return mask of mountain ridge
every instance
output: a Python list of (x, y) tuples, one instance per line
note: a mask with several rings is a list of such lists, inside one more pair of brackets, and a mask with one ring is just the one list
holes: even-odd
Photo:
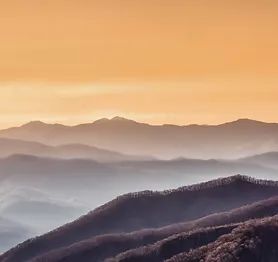
[[(65, 225), (45, 235), (25, 242), (9, 252), (16, 252), (16, 261), (23, 261), (42, 252), (46, 252), (52, 249), (61, 247), (95, 236), (110, 233), (130, 232), (139, 229), (166, 226), (175, 223), (184, 222), (200, 218), (204, 216), (219, 212), (224, 212), (234, 208), (253, 203), (274, 196), (278, 195), (278, 187), (276, 181), (274, 184), (261, 180), (255, 180), (241, 176), (237, 176), (224, 179), (221, 187), (221, 180), (214, 180), (208, 183), (209, 187), (201, 187), (196, 191), (180, 189), (177, 191), (165, 191), (152, 194), (148, 192), (138, 193), (134, 195), (121, 197), (116, 199), (73, 222)], [(22, 252), (28, 250), (28, 256), (24, 257)], [(205, 198), (209, 202), (204, 202)], [(159, 218), (156, 214), (160, 214)], [(210, 186), (215, 184), (215, 187)]]
[(39, 142), (20, 140), (19, 139), (3, 138), (0, 137), (0, 158), (7, 157), (13, 155), (32, 155), (42, 157), (64, 158), (67, 159), (80, 158), (91, 159), (102, 162), (109, 162), (133, 160), (141, 160), (154, 159), (153, 157), (147, 156), (132, 155), (128, 155), (114, 151), (104, 149), (92, 146), (81, 144), (66, 144), (54, 146), (47, 145)]
[(165, 255), (170, 253), (171, 248), (167, 249), (168, 239), (178, 239), (183, 235), (192, 234), (192, 232), (201, 231), (209, 227), (223, 227), (223, 225), (234, 228), (241, 223), (250, 219), (261, 218), (276, 215), (278, 211), (278, 196), (237, 208), (226, 212), (213, 214), (199, 219), (182, 223), (174, 224), (165, 227), (153, 229), (154, 228), (145, 229), (129, 233), (110, 234), (93, 237), (63, 248), (57, 249), (35, 258), (31, 261), (65, 261), (70, 262), (79, 261), (82, 256), (82, 261), (96, 261), (100, 262), (107, 258), (117, 255), (117, 260), (130, 261), (150, 262), (159, 261), (165, 259)]
[(92, 122), (82, 123), (74, 125), (68, 125), (57, 123), (49, 123), (39, 120), (34, 120), (26, 123), (19, 126), (4, 128), (6, 129), (1, 129), (1, 131), (6, 130), (13, 128), (17, 128), (29, 126), (54, 126), (67, 127), (71, 128), (73, 127), (77, 127), (81, 125), (90, 125), (102, 123), (115, 122), (125, 122), (141, 124), (156, 127), (165, 126), (186, 127), (195, 126), (214, 127), (226, 125), (241, 124), (259, 124), (274, 125), (278, 124), (278, 122), (266, 122), (261, 120), (257, 120), (248, 118), (240, 118), (233, 120), (217, 124), (197, 124), (193, 123), (189, 124), (180, 124), (182, 125), (166, 123), (160, 124), (152, 124), (145, 122), (141, 122), (131, 119), (119, 116), (114, 116), (116, 117), (108, 118), (100, 118), (93, 121)]
[(41, 122), (32, 122), (23, 126), (0, 130), (0, 137), (7, 138), (18, 139), (28, 141), (34, 141), (54, 146), (72, 143), (89, 145), (130, 155), (149, 155), (159, 158), (168, 159), (178, 157), (207, 159), (212, 158), (225, 158), (232, 159), (272, 151), (278, 151), (278, 124), (274, 123), (268, 123), (247, 119), (242, 119), (218, 125), (186, 125), (182, 126), (174, 125), (152, 125), (138, 122), (120, 117), (109, 119), (104, 119), (98, 120), (92, 123), (88, 123), (72, 126), (68, 126), (57, 124), (48, 124)]

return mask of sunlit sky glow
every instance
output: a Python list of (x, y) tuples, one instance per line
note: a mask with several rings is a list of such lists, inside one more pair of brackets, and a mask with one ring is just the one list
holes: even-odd
[(0, 128), (18, 125), (33, 120), (71, 124), (90, 122), (98, 118), (119, 115), (141, 121), (153, 123), (172, 123), (176, 124), (199, 123), (219, 123), (245, 117), (272, 122), (278, 122), (277, 112), (278, 108), (278, 36), (277, 32), (278, 16), (278, 2), (274, 0), (223, 0), (143, 0), (139, 1), (121, 0), (8, 0), (0, 0), (0, 88), (1, 92), (0, 115)]

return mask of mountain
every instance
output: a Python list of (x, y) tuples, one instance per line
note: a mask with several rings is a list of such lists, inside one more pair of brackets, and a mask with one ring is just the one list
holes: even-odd
[(278, 170), (258, 165), (235, 161), (207, 160), (179, 159), (168, 161), (155, 160), (149, 161), (133, 161), (109, 163), (102, 163), (87, 159), (63, 159), (45, 158), (27, 155), (14, 155), (7, 158), (0, 159), (0, 189), (9, 186), (16, 188), (21, 187), (32, 187), (40, 191), (45, 192), (50, 195), (58, 195), (63, 199), (74, 197), (90, 209), (92, 209), (110, 200), (119, 195), (133, 191), (141, 191), (146, 189), (153, 190), (159, 190), (168, 189), (200, 182), (214, 178), (232, 175), (236, 173), (241, 174), (249, 174), (255, 177), (264, 177), (270, 179), (277, 177)]
[(159, 158), (175, 158), (179, 157), (205, 159), (216, 158), (236, 158), (278, 150), (278, 124), (274, 123), (267, 123), (246, 119), (242, 119), (232, 122), (219, 125), (190, 125), (186, 126), (166, 125), (149, 125), (118, 117), (110, 119), (104, 119), (98, 120), (93, 123), (83, 124), (75, 126), (68, 126), (57, 124), (48, 124), (41, 122), (31, 122), (20, 127), (15, 127), (0, 131), (0, 137), (39, 142), (50, 145), (58, 145), (75, 143), (88, 145), (124, 153), (130, 155), (150, 155)]
[(261, 165), (266, 167), (278, 169), (278, 152), (266, 152), (268, 153), (260, 154), (240, 159), (242, 162), (249, 163), (253, 163)]
[[(118, 196), (131, 191), (135, 192), (145, 190), (163, 190), (201, 182), (214, 178), (232, 175), (236, 173), (249, 174), (255, 177), (263, 177), (269, 179), (276, 179), (278, 170), (253, 163), (247, 163), (240, 161), (177, 159), (169, 161), (156, 160), (144, 161), (127, 161), (103, 163), (88, 159), (65, 159), (47, 158), (28, 155), (15, 155), (0, 159), (0, 213), (6, 215), (8, 219), (27, 224), (33, 232), (32, 236), (45, 233), (74, 219)], [(12, 243), (19, 243), (23, 239), (18, 237), (18, 241)]]
[(105, 262), (118, 262), (122, 261), (129, 262), (139, 261), (146, 262), (154, 262), (163, 261), (182, 252), (187, 252), (192, 249), (208, 244), (216, 240), (223, 235), (229, 233), (236, 228), (237, 225), (227, 225), (216, 227), (204, 228), (191, 232), (181, 233), (168, 238), (161, 241), (151, 246), (140, 248), (136, 250), (131, 250), (124, 253), (118, 255), (114, 258), (106, 259)]
[[(153, 229), (145, 229), (129, 233), (109, 234), (95, 237), (75, 243), (72, 245), (57, 249), (43, 255), (36, 257), (33, 261), (50, 261), (54, 262), (65, 261), (69, 262), (80, 261), (91, 261), (100, 262), (108, 258), (116, 256), (112, 261), (134, 261), (153, 262), (162, 261), (185, 250), (185, 246), (192, 248), (196, 237), (204, 244), (212, 240), (202, 236), (203, 232), (207, 235), (205, 228), (211, 227), (209, 230), (216, 230), (215, 227), (218, 227), (220, 235), (230, 232), (239, 225), (235, 223), (238, 223), (246, 221), (252, 218), (261, 218), (277, 214), (278, 210), (278, 197), (262, 201), (226, 212), (215, 214), (195, 220), (187, 222), (175, 224), (165, 227)], [(214, 240), (219, 235), (214, 233)], [(233, 223), (229, 227), (225, 225)]]
[(197, 219), (215, 213), (222, 212), (268, 198), (272, 196), (278, 195), (278, 186), (277, 182), (258, 180), (242, 176), (233, 176), (204, 183), (185, 187), (170, 191), (156, 192), (147, 191), (139, 193), (135, 193), (122, 196), (98, 208), (77, 220), (45, 235), (27, 241), (6, 253), (0, 257), (0, 261), (25, 261), (32, 258), (55, 249), (64, 247), (75, 243), (98, 235), (128, 232), (145, 228), (156, 228)]
[(142, 160), (153, 159), (150, 157), (136, 156), (132, 156), (123, 154), (116, 152), (102, 149), (91, 146), (84, 145), (80, 144), (71, 144), (56, 146), (51, 146), (36, 142), (26, 141), (14, 139), (0, 138), (0, 158), (7, 157), (11, 155), (18, 154), (32, 155), (44, 157), (61, 158), (66, 159), (79, 158), (92, 159), (96, 161), (103, 162), (112, 162), (134, 160)]
[[(230, 233), (222, 236), (215, 241), (205, 246), (185, 252), (166, 260), (168, 262), (197, 262), (201, 261), (214, 262), (222, 262), (220, 261), (234, 262), (238, 261), (243, 262), (249, 262), (254, 261), (274, 262), (278, 260), (278, 256), (277, 252), (278, 246), (278, 216), (274, 216), (274, 217), (252, 221), (244, 223)], [(213, 232), (214, 235), (217, 232)]]

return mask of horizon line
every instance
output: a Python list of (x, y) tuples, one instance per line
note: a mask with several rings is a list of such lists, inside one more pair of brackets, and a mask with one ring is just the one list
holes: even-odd
[(75, 127), (85, 125), (95, 124), (108, 122), (117, 121), (121, 121), (132, 122), (138, 124), (142, 124), (155, 127), (164, 126), (188, 127), (191, 126), (209, 126), (213, 127), (214, 126), (218, 126), (240, 122), (251, 122), (255, 123), (272, 124), (278, 124), (278, 122), (268, 122), (261, 120), (254, 119), (248, 118), (236, 118), (236, 119), (225, 122), (221, 122), (218, 124), (204, 124), (198, 123), (178, 124), (164, 123), (158, 124), (154, 124), (142, 121), (143, 122), (129, 118), (118, 116), (113, 116), (115, 117), (106, 118), (108, 117), (100, 118), (96, 119), (91, 122), (87, 122), (79, 123), (71, 125), (67, 124), (63, 124), (58, 122), (49, 122), (38, 120), (32, 120), (28, 122), (26, 122), (20, 125), (7, 127), (8, 128), (1, 128), (0, 130), (5, 130), (13, 128), (18, 128), (23, 127), (29, 125), (57, 125), (67, 127)]

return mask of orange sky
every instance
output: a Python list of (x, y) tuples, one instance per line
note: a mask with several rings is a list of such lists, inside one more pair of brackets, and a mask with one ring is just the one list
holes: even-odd
[(249, 117), (269, 121), (278, 121), (277, 111), (278, 85), (278, 33), (278, 2), (274, 0), (159, 0), (19, 0), (0, 0), (0, 88), (1, 92), (0, 115), (0, 127), (20, 124), (28, 120), (39, 119), (51, 122), (55, 121), (72, 124), (92, 120), (104, 116), (121, 115), (143, 121), (158, 123), (166, 122), (182, 124), (190, 122), (199, 123), (217, 123), (241, 117)]

